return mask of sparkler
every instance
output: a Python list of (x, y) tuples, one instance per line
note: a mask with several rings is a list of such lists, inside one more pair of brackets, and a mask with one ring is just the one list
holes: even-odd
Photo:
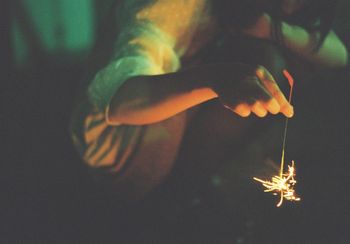
[[(284, 161), (285, 149), (286, 139), (288, 124), (288, 118), (286, 118), (283, 139), (282, 152), (279, 175), (273, 176), (271, 181), (264, 180), (254, 177), (253, 179), (261, 183), (266, 188), (263, 192), (271, 192), (275, 195), (280, 195), (280, 199), (278, 203), (277, 202), (277, 207), (280, 207), (282, 204), (284, 199), (292, 201), (300, 201), (300, 198), (296, 196), (295, 192), (294, 187), (297, 182), (294, 178), (295, 174), (294, 161), (292, 161), (292, 165), (288, 165), (288, 171), (284, 174)], [(289, 103), (291, 103), (292, 94), (293, 90), (294, 80), (287, 70), (283, 70), (283, 74), (284, 74), (288, 81), (290, 86), (289, 99)]]

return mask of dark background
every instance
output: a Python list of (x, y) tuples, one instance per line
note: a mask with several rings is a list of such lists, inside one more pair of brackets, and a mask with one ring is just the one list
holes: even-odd
[[(70, 115), (79, 83), (89, 76), (89, 71), (102, 64), (103, 56), (89, 60), (91, 50), (111, 45), (105, 28), (110, 28), (109, 35), (113, 35), (113, 25), (105, 27), (104, 23), (110, 1), (81, 1), (91, 7), (93, 35), (90, 44), (72, 49), (61, 44), (51, 49), (45, 48), (42, 34), (33, 21), (33, 5), (26, 5), (21, 1), (1, 1), (0, 10), (2, 36), (0, 40), (2, 86), (1, 93), (1, 151), (1, 218), (0, 239), (5, 243), (56, 243), (60, 242), (119, 243), (282, 243), (349, 243), (350, 237), (349, 158), (349, 106), (350, 98), (349, 69), (329, 70), (320, 70), (308, 76), (308, 82), (296, 84), (294, 103), (296, 115), (290, 122), (287, 148), (297, 162), (299, 184), (298, 189), (303, 201), (296, 204), (287, 203), (280, 209), (274, 207), (274, 198), (263, 194), (253, 202), (235, 202), (235, 192), (230, 191), (230, 180), (224, 182), (223, 191), (216, 192), (209, 190), (199, 199), (195, 198), (192, 205), (184, 207), (175, 203), (170, 207), (158, 211), (147, 204), (136, 207), (120, 208), (116, 199), (103, 192), (94, 183), (72, 145), (68, 129)], [(350, 44), (349, 2), (342, 0), (334, 26), (345, 43)], [(15, 21), (18, 25), (28, 53), (18, 60), (18, 45), (14, 44), (13, 27)], [(64, 40), (64, 25), (56, 24), (56, 35)], [(106, 35), (103, 42), (96, 42), (96, 36)], [(221, 172), (221, 179), (229, 179), (228, 172)]]

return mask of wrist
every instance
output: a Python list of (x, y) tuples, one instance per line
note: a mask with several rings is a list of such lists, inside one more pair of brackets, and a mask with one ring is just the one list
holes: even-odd
[(195, 94), (196, 93), (207, 94), (204, 96), (212, 98), (217, 96), (212, 87), (212, 82), (215, 78), (214, 73), (209, 70), (208, 65), (202, 65), (198, 66), (191, 67), (174, 73), (169, 74), (171, 82), (171, 84), (176, 84), (178, 92), (183, 92)]
[(202, 73), (202, 80), (207, 88), (211, 89), (217, 94), (222, 94), (236, 90), (236, 86), (239, 82), (243, 80), (248, 76), (254, 76), (257, 67), (254, 65), (250, 65), (242, 63), (238, 63), (219, 63), (211, 64), (203, 66)]

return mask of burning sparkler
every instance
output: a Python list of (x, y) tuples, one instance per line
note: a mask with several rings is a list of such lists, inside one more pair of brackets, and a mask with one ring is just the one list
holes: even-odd
[[(280, 171), (279, 175), (273, 176), (271, 181), (267, 181), (254, 177), (253, 179), (261, 183), (266, 188), (263, 192), (271, 192), (275, 195), (280, 194), (280, 199), (278, 203), (277, 202), (277, 207), (280, 207), (282, 204), (284, 199), (292, 201), (300, 201), (300, 198), (296, 196), (295, 192), (294, 187), (297, 182), (294, 178), (295, 174), (294, 161), (292, 161), (292, 165), (288, 165), (288, 172), (283, 173), (284, 169), (284, 161), (285, 147), (286, 139), (288, 124), (288, 118), (286, 118), (283, 140), (282, 150), (282, 154), (280, 167)], [(289, 71), (284, 70), (283, 73), (287, 79), (290, 85), (289, 103), (291, 103), (292, 93), (293, 89), (294, 81), (292, 77), (288, 72)]]
[(292, 161), (292, 166), (288, 165), (288, 173), (284, 173), (281, 175), (277, 176), (273, 176), (271, 181), (265, 181), (261, 179), (254, 177), (253, 179), (259, 182), (261, 182), (266, 189), (265, 188), (264, 192), (273, 192), (274, 196), (280, 194), (280, 199), (277, 205), (277, 207), (281, 207), (284, 197), (286, 200), (295, 201), (300, 201), (300, 198), (295, 195), (294, 185), (298, 182), (294, 179), (295, 174), (294, 161)]

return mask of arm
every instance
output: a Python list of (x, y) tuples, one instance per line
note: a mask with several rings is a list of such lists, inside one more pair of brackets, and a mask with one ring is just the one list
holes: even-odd
[[(143, 123), (158, 121), (162, 118), (155, 118), (151, 120), (147, 117), (147, 107), (152, 104), (156, 107), (156, 101), (163, 100), (172, 93), (178, 93), (186, 88), (186, 93), (194, 92), (199, 97), (195, 103), (202, 101), (204, 91), (207, 100), (208, 90), (196, 87), (195, 91), (192, 85), (184, 81), (175, 86), (174, 85), (178, 80), (178, 74), (173, 73), (180, 69), (180, 59), (187, 48), (196, 27), (201, 19), (205, 1), (200, 0), (189, 3), (180, 1), (154, 1), (137, 12), (127, 15), (131, 24), (123, 23), (116, 50), (116, 58), (97, 74), (95, 78), (88, 87), (88, 94), (90, 102), (102, 112), (105, 112), (107, 122), (112, 125), (130, 122), (126, 121), (119, 121), (120, 115), (134, 116), (130, 113), (134, 109), (139, 111), (144, 110), (140, 115), (145, 118)], [(186, 95), (182, 94), (179, 96), (186, 101)], [(165, 115), (170, 117), (174, 112)], [(162, 112), (155, 108), (154, 112)], [(153, 94), (146, 94), (151, 90)], [(138, 99), (136, 105), (134, 99)], [(169, 91), (175, 88), (178, 90)], [(175, 10), (176, 15), (172, 14)]]
[[(137, 125), (157, 122), (170, 117), (193, 106), (218, 96), (223, 97), (208, 83), (213, 82), (222, 83), (229, 80), (228, 84), (233, 87), (233, 92), (239, 93), (233, 83), (239, 81), (233, 78), (237, 75), (242, 75), (243, 71), (231, 71), (238, 66), (233, 64), (229, 67), (211, 67), (209, 74), (205, 68), (199, 69), (197, 68), (180, 72), (176, 72), (179, 68), (179, 61), (183, 48), (179, 48), (178, 44), (185, 42), (183, 37), (192, 32), (193, 22), (188, 28), (183, 25), (173, 26), (176, 22), (161, 18), (157, 12), (152, 10), (139, 13), (137, 18), (145, 18), (150, 21), (142, 28), (142, 19), (137, 19), (137, 26), (141, 27), (140, 31), (131, 31), (138, 34), (126, 40), (118, 52), (126, 55), (119, 58), (98, 74), (89, 88), (90, 98), (98, 102), (100, 99), (99, 108), (106, 111), (106, 120), (110, 125), (127, 124)], [(242, 116), (247, 116), (252, 112), (262, 117), (268, 112), (276, 113), (281, 112), (288, 116), (292, 115), (291, 107), (284, 108), (285, 99), (276, 100), (271, 99), (272, 102), (263, 102), (255, 104), (244, 104), (243, 98), (240, 105), (233, 101), (227, 107)], [(257, 84), (249, 84), (249, 89), (255, 89), (259, 86), (263, 86), (257, 80), (251, 79)], [(268, 93), (265, 88), (259, 87), (261, 93)], [(220, 82), (216, 80), (219, 74), (223, 78)], [(255, 75), (253, 69), (253, 73), (245, 73), (245, 75)], [(268, 98), (272, 98), (271, 94), (267, 94)], [(187, 4), (184, 8), (188, 8)]]
[(347, 65), (348, 59), (348, 53), (344, 45), (338, 37), (334, 32), (335, 31), (330, 31), (326, 37), (320, 49), (315, 52), (310, 51), (314, 48), (310, 45), (313, 41), (311, 40), (314, 38), (319, 38), (319, 33), (315, 33), (314, 36), (302, 28), (298, 26), (294, 26), (287, 24), (289, 23), (282, 22), (282, 32), (285, 42), (286, 47), (293, 51), (307, 60), (312, 62), (318, 64), (330, 67), (342, 67)]
[(107, 111), (107, 119), (110, 124), (143, 124), (154, 123), (168, 118), (189, 108), (211, 99), (219, 97), (224, 106), (243, 117), (247, 116), (252, 112), (258, 116), (263, 118), (268, 112), (275, 114), (282, 112), (285, 116), (290, 117), (293, 115), (293, 108), (287, 101), (273, 78), (266, 69), (261, 66), (255, 68), (243, 64), (233, 63), (204, 65), (180, 72), (154, 76), (140, 76), (129, 79), (118, 91), (113, 98)]
[(121, 123), (128, 124), (147, 124), (157, 122), (165, 119), (196, 105), (218, 96), (206, 83), (199, 73), (193, 69), (188, 71), (169, 73), (169, 74), (150, 76), (140, 76), (129, 79), (118, 91), (112, 99), (107, 109), (107, 122), (110, 124), (117, 124)]
[[(286, 47), (300, 56), (313, 63), (331, 67), (341, 67), (347, 65), (348, 59), (348, 53), (343, 43), (333, 31), (330, 31), (326, 37), (320, 49), (315, 52), (312, 51), (313, 47), (314, 39), (319, 37), (319, 33), (312, 34), (299, 26), (291, 25), (285, 22), (282, 22), (282, 27), (281, 31)], [(259, 18), (254, 26), (244, 31), (244, 33), (258, 38), (271, 39), (271, 17), (265, 13)]]

